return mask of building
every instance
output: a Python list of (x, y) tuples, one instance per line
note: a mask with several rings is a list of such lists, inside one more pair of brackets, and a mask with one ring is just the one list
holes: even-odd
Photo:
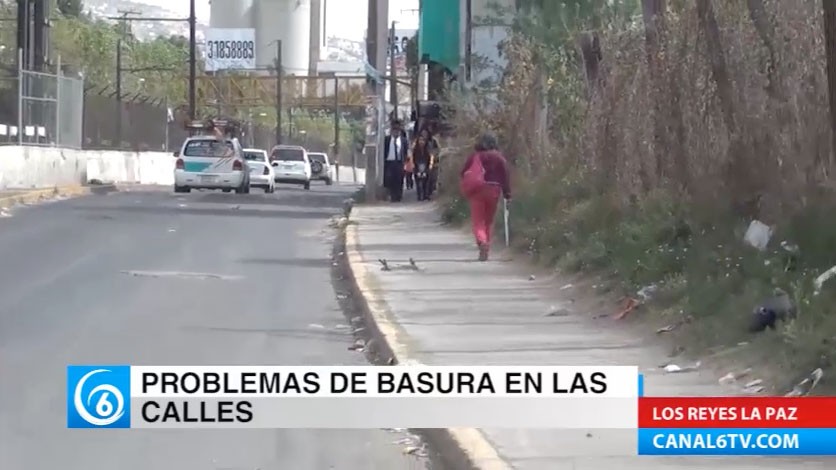
[[(428, 70), (422, 72), (421, 78), (429, 83), (420, 84), (419, 89), (427, 90), (426, 95), (432, 95), (432, 89), (438, 87), (438, 75), (455, 76), (458, 82), (467, 87), (482, 87), (489, 86), (498, 80), (506, 63), (499, 50), (500, 43), (507, 38), (510, 30), (510, 17), (516, 10), (516, 2), (512, 0), (458, 0), (458, 9), (451, 8), (452, 0), (421, 0), (419, 27), (419, 58)], [(423, 96), (423, 99), (433, 99), (433, 96)], [(440, 73), (434, 74), (433, 69)]]
[(323, 33), (325, 29), (324, 18), (325, 0), (210, 0), (210, 28), (255, 28), (256, 43), (255, 48), (256, 68), (265, 70), (274, 67), (277, 54), (277, 41), (282, 40), (282, 62), (286, 75), (307, 75), (315, 72), (320, 58), (320, 52), (324, 44)]

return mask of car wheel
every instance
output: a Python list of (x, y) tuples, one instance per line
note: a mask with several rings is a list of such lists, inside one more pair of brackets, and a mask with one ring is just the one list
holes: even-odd
[(305, 190), (309, 190), (310, 188), (310, 183), (309, 181), (304, 183), (304, 188)]
[(326, 178), (325, 180), (325, 184), (329, 186), (333, 184), (332, 180), (330, 179), (332, 178)]
[(228, 193), (232, 190), (230, 189), (226, 188), (228, 189), (222, 189), (222, 192), (227, 193)]
[(269, 194), (274, 192), (274, 186), (270, 185), (266, 187), (265, 186), (264, 191), (265, 193)]
[(177, 193), (189, 193), (191, 190), (191, 188), (184, 186), (176, 186), (175, 184), (174, 192)]

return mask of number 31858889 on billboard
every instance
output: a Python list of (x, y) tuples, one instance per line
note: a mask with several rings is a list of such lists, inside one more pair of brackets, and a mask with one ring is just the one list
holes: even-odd
[(219, 28), (214, 28), (207, 31), (205, 46), (205, 59), (207, 71), (255, 69), (256, 65), (255, 56), (255, 29)]

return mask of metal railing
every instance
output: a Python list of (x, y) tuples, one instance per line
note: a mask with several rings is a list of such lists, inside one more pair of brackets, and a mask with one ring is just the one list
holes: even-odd
[[(56, 74), (26, 70), (20, 65), (18, 69), (18, 112), (17, 137), (19, 145), (39, 145), (78, 149), (82, 148), (82, 129), (84, 105), (84, 79), (63, 76), (59, 59)], [(21, 53), (19, 63), (23, 63)]]

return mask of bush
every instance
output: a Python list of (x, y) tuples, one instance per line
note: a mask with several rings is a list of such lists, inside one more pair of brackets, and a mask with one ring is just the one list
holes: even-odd
[[(657, 55), (649, 55), (642, 22), (619, 20), (597, 30), (604, 58), (596, 78), (586, 73), (576, 41), (558, 42), (529, 23), (522, 22), (503, 49), (508, 62), (499, 94), (491, 96), (474, 92), (450, 97), (455, 106), (472, 112), (456, 114), (457, 146), (463, 148), (483, 128), (493, 128), (514, 160), (516, 177), (513, 225), (516, 248), (530, 252), (536, 261), (568, 270), (596, 270), (616, 275), (624, 292), (633, 296), (639, 288), (655, 283), (660, 288), (647, 310), (646, 321), (662, 324), (687, 314), (696, 320), (670, 336), (698, 352), (748, 342), (740, 354), (785, 372), (779, 382), (814, 366), (828, 366), (835, 357), (836, 317), (830, 313), (836, 285), (816, 297), (811, 293), (814, 277), (836, 264), (836, 224), (828, 217), (836, 207), (836, 198), (820, 188), (832, 185), (829, 113), (820, 5), (814, 2), (766, 0), (769, 29), (757, 31), (744, 4), (714, 1), (728, 83), (718, 79), (711, 61), (707, 32), (693, 3), (675, 1), (667, 12)], [(752, 310), (778, 286), (788, 292), (798, 305), (799, 318), (781, 327), (780, 333), (752, 337), (746, 329)], [(776, 228), (768, 251), (763, 253), (743, 244), (742, 237), (750, 221), (756, 218)], [(461, 221), (466, 213), (457, 194), (444, 194), (446, 220)], [(798, 245), (800, 254), (792, 255), (778, 244), (783, 241)], [(579, 21), (570, 37), (579, 37), (587, 24)], [(464, 151), (450, 159), (459, 165)]]

